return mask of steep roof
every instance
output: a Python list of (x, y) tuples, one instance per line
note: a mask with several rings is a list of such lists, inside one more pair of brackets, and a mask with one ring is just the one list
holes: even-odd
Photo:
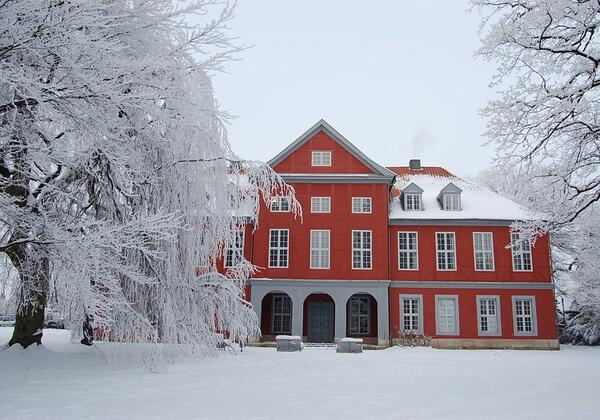
[[(423, 189), (422, 199), (424, 211), (407, 211), (402, 208), (398, 198), (394, 198), (390, 206), (390, 220), (424, 219), (453, 220), (498, 220), (507, 221), (536, 219), (540, 217), (526, 208), (502, 196), (472, 182), (458, 177), (442, 167), (424, 167), (412, 171), (409, 167), (388, 167), (398, 175), (392, 193), (393, 198), (399, 196), (404, 188), (413, 184)], [(461, 211), (448, 211), (442, 210), (437, 198), (442, 190), (447, 187), (451, 183), (461, 190)]]
[(342, 147), (350, 153), (365, 165), (377, 175), (392, 179), (397, 175), (394, 172), (378, 164), (368, 157), (348, 140), (338, 132), (329, 124), (325, 120), (321, 119), (281, 152), (267, 163), (272, 167), (274, 167), (290, 155), (301, 146), (312, 138), (320, 131), (324, 132)]

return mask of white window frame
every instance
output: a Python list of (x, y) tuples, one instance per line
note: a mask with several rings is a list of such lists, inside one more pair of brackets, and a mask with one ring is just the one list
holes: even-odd
[[(372, 197), (352, 197), (351, 208), (353, 214), (372, 214)], [(364, 203), (368, 203), (368, 211), (364, 211)]]
[[(372, 270), (373, 264), (372, 246), (373, 242), (373, 235), (371, 230), (352, 230), (351, 239), (352, 254), (351, 258), (352, 270)], [(360, 233), (360, 247), (355, 249), (354, 245), (354, 239), (355, 233)], [(355, 268), (354, 259), (354, 253), (359, 251), (360, 259), (360, 266)], [(369, 248), (364, 248), (364, 233), (369, 233)], [(364, 267), (364, 254), (368, 252), (369, 258), (369, 267)]]
[[(511, 233), (511, 243), (512, 265), (514, 272), (533, 272), (533, 257), (532, 246), (530, 241), (521, 239), (522, 233)], [(524, 269), (525, 263), (524, 255), (526, 255), (529, 254), (530, 269)], [(523, 243), (527, 243), (528, 249), (529, 250), (523, 251), (522, 246)], [(517, 268), (515, 263), (517, 259), (520, 261), (521, 267), (520, 269)]]
[[(404, 197), (404, 211), (419, 211), (423, 210), (422, 199), (422, 195), (419, 193), (405, 193), (403, 199)], [(412, 198), (409, 201), (409, 195)]]
[[(436, 271), (457, 271), (457, 257), (456, 236), (456, 232), (435, 232), (436, 259)], [(440, 250), (439, 245), (438, 235), (445, 235), (445, 244), (447, 244), (447, 235), (451, 234), (453, 239), (453, 250), (446, 250), (448, 249)], [(440, 268), (440, 264), (439, 257), (442, 252), (445, 256), (445, 266), (448, 267), (448, 255), (452, 253), (454, 254), (454, 268)]]
[[(418, 250), (419, 244), (419, 239), (418, 232), (414, 231), (399, 231), (397, 236), (398, 252), (398, 270), (403, 271), (419, 271), (419, 254)], [(402, 234), (407, 234), (407, 239), (406, 244), (409, 245), (409, 239), (408, 235), (413, 234), (415, 235), (415, 242), (416, 248), (414, 249), (406, 248), (408, 249), (400, 249), (400, 238)], [(410, 261), (409, 257), (411, 253), (413, 253), (416, 264), (415, 268), (401, 268), (401, 254), (406, 252), (406, 261), (408, 262)]]
[[(289, 295), (283, 293), (279, 293), (272, 296), (272, 301), (271, 305), (272, 309), (271, 316), (271, 327), (273, 334), (291, 334), (292, 324), (293, 303)], [(275, 312), (275, 299), (285, 299), (287, 298), (290, 304), (289, 307), (290, 308), (289, 313), (281, 311), (282, 312)], [(284, 329), (276, 330), (275, 327), (275, 319), (277, 315), (282, 318), (281, 324), (283, 327), (283, 318), (289, 318), (289, 322), (290, 330), (282, 330)], [(281, 306), (283, 309), (283, 301)]]
[[(238, 264), (243, 260), (244, 256), (245, 228), (240, 228), (235, 230), (234, 236), (235, 235), (233, 243), (231, 241), (227, 241), (225, 252), (225, 256), (224, 265), (225, 268), (230, 268)], [(241, 246), (239, 246), (238, 240), (239, 238), (241, 241)], [(238, 235), (241, 231), (241, 238), (238, 237)]]
[[(459, 193), (444, 193), (442, 196), (442, 206), (443, 210), (448, 211), (461, 211), (461, 198)], [(456, 200), (453, 199), (456, 197)]]
[[(500, 295), (476, 295), (477, 315), (477, 327), (479, 336), (501, 336), (502, 334), (501, 312), (500, 299)], [(481, 312), (481, 301), (495, 301), (495, 315), (497, 331), (489, 331), (489, 326), (487, 331), (482, 331), (482, 319), (485, 317), (488, 321), (488, 327), (489, 325), (489, 319), (492, 316), (488, 314), (484, 315)]]
[[(311, 197), (311, 213), (331, 213), (331, 197)], [(324, 210), (324, 203), (328, 204), (327, 205), (326, 210)]]
[[(330, 257), (331, 239), (330, 230), (310, 230), (310, 269), (330, 269)], [(319, 238), (319, 243), (315, 245), (315, 240), (314, 236), (318, 235), (326, 234), (326, 242), (327, 248), (324, 247), (322, 242), (323, 238)], [(317, 252), (318, 258), (314, 258), (314, 253)], [(318, 259), (319, 265), (316, 264)], [(322, 264), (325, 262), (327, 264)]]
[[(278, 196), (271, 199), (270, 211), (273, 212), (290, 212), (291, 210), (291, 198), (288, 196)], [(284, 202), (285, 204), (285, 209), (284, 206)]]
[[(289, 229), (270, 229), (269, 234), (268, 241), (269, 241), (268, 266), (270, 268), (288, 268), (289, 264), (290, 252), (289, 254), (290, 234)], [(277, 236), (277, 246), (273, 247), (271, 243), (272, 232), (277, 231), (280, 233)], [(277, 251), (277, 265), (272, 265), (271, 256), (271, 251), (273, 250)], [(281, 232), (287, 232), (287, 241), (285, 247), (281, 246)], [(286, 265), (280, 265), (282, 258), (282, 252), (285, 251), (286, 259)]]
[[(401, 332), (405, 333), (419, 334), (423, 334), (423, 295), (412, 294), (399, 295), (400, 305), (400, 328)], [(417, 322), (418, 326), (417, 330), (412, 329), (407, 331), (404, 327), (404, 319), (405, 315), (414, 316), (415, 314), (414, 312), (406, 313), (404, 311), (404, 300), (415, 299), (418, 301), (418, 311), (416, 314), (418, 317)]]
[[(311, 152), (311, 166), (316, 167), (332, 167), (332, 152), (330, 151), (316, 150)], [(325, 159), (326, 155), (328, 157)]]
[[(493, 240), (493, 232), (473, 232), (473, 242), (474, 264), (474, 270), (477, 271), (489, 271), (487, 272), (495, 271), (494, 245)], [(476, 242), (476, 235), (481, 235), (481, 242), (483, 249), (477, 251)], [(482, 255), (483, 268), (477, 268), (477, 257), (478, 253)], [(489, 236), (490, 238), (491, 249), (485, 249), (485, 236)], [(489, 257), (491, 256), (491, 268), (489, 269), (485, 268), (487, 260), (486, 261), (486, 256)]]
[[(537, 327), (537, 319), (536, 300), (535, 296), (515, 295), (512, 296), (513, 326), (514, 336), (538, 336)], [(517, 301), (529, 301), (531, 306), (531, 313), (529, 316), (531, 319), (532, 331), (518, 331), (517, 306)], [(524, 314), (520, 316), (525, 318)]]
[[(436, 327), (436, 335), (451, 336), (459, 335), (460, 333), (459, 303), (458, 295), (435, 295), (435, 305)], [(454, 300), (454, 320), (455, 326), (454, 330), (450, 331), (443, 331), (439, 312), (440, 304), (440, 300)]]
[[(362, 294), (358, 294), (350, 297), (348, 301), (348, 330), (350, 333), (350, 335), (359, 336), (371, 336), (371, 299), (370, 295)], [(366, 315), (360, 314), (360, 303), (359, 306), (359, 314), (352, 314), (352, 299), (366, 299), (366, 307), (367, 311)], [(367, 318), (367, 332), (360, 332), (360, 322), (361, 318)], [(358, 332), (352, 331), (352, 325), (351, 318), (358, 318), (358, 326), (359, 330)]]

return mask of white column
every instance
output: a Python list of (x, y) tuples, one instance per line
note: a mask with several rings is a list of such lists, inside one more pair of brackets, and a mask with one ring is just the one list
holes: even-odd
[[(251, 303), (254, 310), (258, 318), (259, 327), (261, 327), (260, 323), (262, 318), (262, 301), (266, 293), (258, 288), (260, 287), (253, 286), (251, 290)], [(261, 340), (259, 336), (253, 336), (249, 338), (250, 343), (257, 343)]]
[(289, 293), (290, 297), (292, 301), (292, 323), (291, 334), (293, 335), (302, 336), (303, 328), (303, 308), (304, 300), (301, 294), (297, 293)]
[(387, 288), (380, 291), (375, 297), (377, 301), (378, 315), (377, 313), (378, 337), (378, 345), (389, 345), (389, 312), (388, 297)]
[(345, 294), (341, 294), (333, 293), (332, 295), (335, 305), (335, 321), (334, 340), (336, 341), (342, 338), (346, 337), (346, 322), (347, 318), (346, 309), (346, 305), (347, 299), (345, 298)]

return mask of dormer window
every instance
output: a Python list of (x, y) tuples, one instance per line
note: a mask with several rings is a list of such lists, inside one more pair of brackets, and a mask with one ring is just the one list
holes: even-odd
[(332, 158), (332, 156), (331, 151), (312, 151), (312, 166), (331, 166)]
[(404, 197), (404, 206), (405, 210), (422, 210), (421, 198), (421, 194), (417, 194), (411, 193), (409, 194), (405, 194)]
[(450, 194), (444, 194), (443, 197), (443, 208), (444, 210), (453, 211), (458, 211), (461, 209), (460, 204), (460, 195), (458, 194), (452, 193)]
[(438, 200), (443, 210), (448, 211), (459, 211), (462, 209), (461, 204), (461, 196), (462, 190), (451, 182), (444, 187), (438, 196)]
[(411, 183), (404, 188), (400, 197), (401, 203), (405, 211), (420, 211), (424, 209), (423, 207), (422, 196), (423, 190), (415, 184)]

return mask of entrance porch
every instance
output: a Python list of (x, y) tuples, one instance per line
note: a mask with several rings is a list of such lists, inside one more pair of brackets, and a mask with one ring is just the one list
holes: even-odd
[(311, 343), (332, 343), (344, 337), (354, 337), (363, 338), (366, 344), (389, 345), (388, 287), (390, 282), (377, 280), (361, 281), (293, 280), (251, 279), (251, 301), (260, 320), (262, 334), (261, 341), (274, 341), (276, 335), (285, 334), (302, 336), (303, 341)]

